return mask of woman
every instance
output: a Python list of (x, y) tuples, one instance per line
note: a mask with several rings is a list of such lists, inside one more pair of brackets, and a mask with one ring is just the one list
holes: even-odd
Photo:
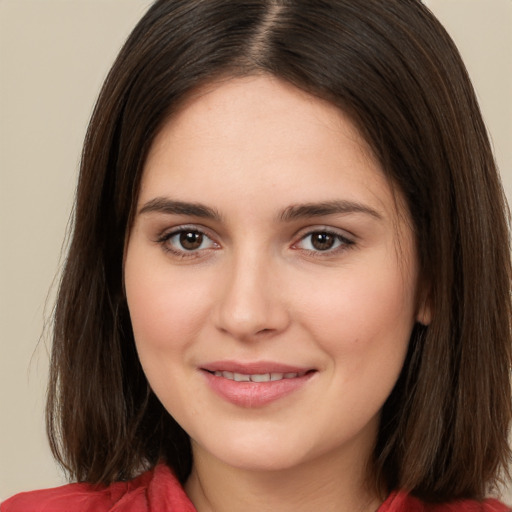
[(47, 424), (54, 454), (78, 484), (17, 496), (2, 505), (2, 510), (312, 510), (509, 510), (497, 501), (483, 499), (505, 472), (510, 454), (506, 439), (511, 417), (510, 374), (510, 262), (505, 202), (476, 100), (460, 57), (445, 31), (420, 2), (399, 0), (343, 0), (319, 2), (296, 1), (157, 0), (134, 30), (108, 76), (93, 115), (84, 148), (75, 213), (73, 237), (57, 303)]

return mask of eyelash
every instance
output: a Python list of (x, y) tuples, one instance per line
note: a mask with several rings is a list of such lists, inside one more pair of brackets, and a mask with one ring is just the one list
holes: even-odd
[[(212, 249), (216, 249), (220, 247), (206, 232), (196, 227), (181, 226), (171, 231), (164, 233), (155, 241), (160, 244), (165, 252), (169, 253), (176, 257), (182, 259), (199, 257), (201, 251)], [(210, 241), (210, 243), (213, 247), (193, 249), (194, 250), (180, 249), (173, 248), (170, 242), (173, 238), (185, 234), (192, 234), (201, 235), (203, 239), (201, 246), (205, 239)]]
[[(317, 229), (311, 230), (304, 234), (299, 240), (299, 241), (293, 244), (292, 248), (300, 250), (297, 246), (313, 236), (318, 235), (331, 236), (334, 240), (334, 244), (338, 244), (334, 247), (331, 247), (324, 250), (316, 249), (301, 249), (309, 255), (315, 257), (326, 257), (336, 255), (354, 247), (355, 241), (335, 231), (323, 228), (319, 228)], [(312, 245), (313, 241), (309, 241), (310, 245)]]
[[(165, 252), (169, 253), (178, 258), (183, 259), (200, 257), (201, 250), (217, 250), (221, 246), (213, 240), (206, 232), (196, 227), (181, 226), (171, 231), (164, 233), (155, 241), (160, 244)], [(292, 245), (292, 249), (297, 250), (301, 250), (314, 257), (326, 257), (338, 254), (353, 247), (355, 242), (349, 238), (335, 231), (323, 228), (318, 228), (307, 232), (296, 242)], [(174, 248), (169, 242), (174, 238), (186, 234), (191, 234), (203, 236), (201, 246), (205, 239), (209, 240), (209, 247), (192, 249), (187, 250), (186, 248), (178, 249)], [(329, 247), (324, 250), (318, 249), (309, 249), (297, 247), (302, 243), (314, 235), (321, 235), (333, 237), (335, 246), (334, 248)], [(309, 244), (312, 245), (312, 240)]]

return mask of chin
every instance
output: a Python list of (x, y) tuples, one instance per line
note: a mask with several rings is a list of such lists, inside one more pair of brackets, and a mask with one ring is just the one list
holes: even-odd
[(304, 461), (298, 452), (293, 452), (270, 449), (265, 451), (261, 450), (257, 450), (253, 447), (246, 450), (233, 450), (232, 452), (220, 454), (220, 460), (225, 464), (241, 470), (256, 472), (270, 472), (285, 471), (301, 465)]
[(247, 435), (225, 434), (223, 442), (210, 443), (206, 439), (204, 443), (192, 442), (195, 456), (205, 454), (216, 459), (225, 465), (242, 470), (253, 471), (275, 471), (286, 470), (301, 464), (308, 454), (301, 445), (299, 439), (295, 440), (275, 433), (268, 432), (262, 435), (246, 432)]

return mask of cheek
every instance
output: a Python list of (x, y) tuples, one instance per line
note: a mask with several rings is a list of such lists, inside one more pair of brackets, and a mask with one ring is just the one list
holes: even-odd
[(383, 366), (385, 371), (388, 363), (395, 367), (401, 367), (413, 326), (415, 313), (414, 302), (414, 280), (407, 281), (397, 267), (383, 271), (370, 265), (359, 268), (346, 268), (322, 288), (317, 281), (306, 286), (308, 293), (302, 293), (300, 321), (312, 332), (317, 340), (337, 363), (351, 359), (351, 373), (355, 374), (359, 370), (370, 367), (379, 368)]
[(197, 298), (208, 296), (208, 291), (203, 283), (195, 276), (190, 276), (186, 279), (180, 278), (180, 274), (169, 272), (169, 266), (157, 259), (150, 261), (134, 249), (127, 257), (125, 267), (125, 283), (127, 298), (133, 330), (138, 351), (142, 361), (147, 350), (154, 353), (171, 351), (176, 348), (185, 346), (189, 340), (193, 339), (205, 315), (205, 302)]
[(190, 404), (188, 393), (199, 393), (191, 387), (185, 388), (179, 384), (189, 377), (189, 368), (187, 364), (189, 349), (197, 338), (199, 329), (204, 321), (206, 305), (197, 297), (207, 297), (208, 291), (204, 289), (198, 289), (199, 283), (197, 279), (181, 279), (179, 274), (169, 271), (169, 265), (161, 262), (161, 258), (153, 258), (142, 251), (138, 252), (136, 246), (127, 256), (125, 266), (125, 287), (136, 347), (141, 365), (152, 389), (162, 402), (167, 410), (177, 412), (180, 417), (187, 411), (185, 417), (197, 415), (196, 407), (201, 403)]

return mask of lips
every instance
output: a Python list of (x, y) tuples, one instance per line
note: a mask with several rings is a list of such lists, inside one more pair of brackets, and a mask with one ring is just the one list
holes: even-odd
[(311, 369), (269, 362), (243, 363), (228, 361), (210, 363), (201, 367), (208, 384), (215, 393), (225, 400), (235, 405), (243, 407), (261, 407), (282, 398), (302, 388), (309, 380), (316, 371)]
[(234, 372), (226, 371), (216, 371), (212, 373), (216, 376), (225, 378), (239, 382), (271, 382), (278, 381), (283, 379), (287, 379), (296, 378), (304, 375), (307, 372), (295, 372), (281, 373), (277, 372), (258, 374), (246, 374)]
[(228, 361), (220, 361), (212, 362), (202, 365), (201, 368), (212, 373), (216, 371), (224, 371), (249, 375), (256, 374), (279, 373), (285, 374), (288, 373), (304, 373), (314, 369), (306, 367), (296, 366), (268, 361), (250, 362), (241, 362), (226, 360)]

